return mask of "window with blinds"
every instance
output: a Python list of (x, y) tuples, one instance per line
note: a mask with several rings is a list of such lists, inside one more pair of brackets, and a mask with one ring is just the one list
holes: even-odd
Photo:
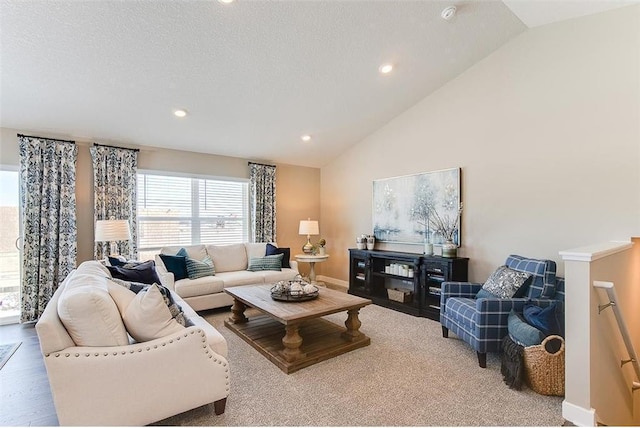
[(151, 259), (164, 246), (175, 246), (197, 244), (227, 244), (247, 242), (249, 234), (248, 215), (248, 182), (214, 179), (197, 178), (139, 173), (137, 202), (138, 216), (138, 247), (140, 260)]

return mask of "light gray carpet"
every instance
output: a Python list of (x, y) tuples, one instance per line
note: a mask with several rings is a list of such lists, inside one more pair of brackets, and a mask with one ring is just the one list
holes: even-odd
[[(486, 370), (478, 366), (475, 351), (452, 334), (449, 339), (442, 338), (440, 323), (431, 320), (411, 316), (370, 304), (361, 310), (362, 331), (371, 338), (371, 345), (314, 365), (289, 375), (285, 374), (254, 349), (224, 327), (223, 322), (231, 312), (210, 311), (202, 314), (227, 338), (231, 371), (231, 391), (224, 414), (216, 417), (210, 404), (159, 422), (164, 425), (296, 426), (561, 426), (564, 421), (561, 415), (562, 398), (538, 395), (524, 386), (523, 391), (512, 391), (504, 384), (501, 376), (499, 354), (488, 354)], [(326, 318), (342, 325), (347, 314), (336, 314)]]
[(0, 370), (4, 366), (19, 347), (22, 342), (16, 342), (18, 343), (0, 344)]

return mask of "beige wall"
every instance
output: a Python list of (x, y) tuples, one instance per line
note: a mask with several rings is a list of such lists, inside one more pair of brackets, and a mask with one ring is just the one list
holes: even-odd
[[(324, 276), (346, 280), (348, 275), (347, 249), (354, 247), (355, 235), (372, 232), (372, 180), (455, 167), (462, 167), (462, 196), (464, 207), (460, 255), (470, 257), (470, 279), (482, 282), (511, 253), (556, 260), (562, 273), (558, 250), (614, 239), (626, 239), (640, 232), (640, 6), (632, 6), (604, 13), (528, 30), (362, 141), (321, 170), (321, 220), (326, 238), (331, 244), (331, 258), (323, 267)], [(421, 252), (420, 246), (389, 245), (384, 248)], [(400, 70), (393, 78), (402, 79)]]
[[(320, 169), (281, 164), (277, 164), (277, 240), (279, 247), (292, 247), (292, 254), (297, 254), (306, 240), (297, 234), (299, 220), (307, 217), (318, 218), (320, 214), (320, 191)], [(196, 174), (224, 177), (248, 178), (248, 160), (244, 159), (156, 148), (140, 147), (138, 163), (140, 169)], [(93, 259), (93, 173), (89, 148), (92, 143), (77, 140), (78, 152), (76, 171), (76, 184), (78, 239), (78, 262)], [(18, 165), (19, 161), (17, 133), (53, 138), (72, 139), (69, 135), (22, 131), (0, 127), (0, 165)], [(123, 147), (136, 147), (129, 144), (122, 144)], [(116, 141), (107, 144), (119, 145)]]

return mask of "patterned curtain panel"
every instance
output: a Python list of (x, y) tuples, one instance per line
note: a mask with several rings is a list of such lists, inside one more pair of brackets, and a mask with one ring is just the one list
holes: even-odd
[[(137, 259), (137, 159), (138, 151), (107, 146), (95, 145), (90, 148), (93, 163), (94, 179), (94, 224), (99, 220), (128, 220), (131, 232), (131, 240), (116, 242), (118, 253), (132, 259)], [(110, 242), (95, 242), (94, 251), (95, 260), (105, 259), (110, 252)]]
[(249, 163), (250, 175), (250, 200), (252, 232), (253, 242), (275, 242), (276, 236), (276, 166)]
[(20, 323), (37, 321), (59, 285), (76, 266), (77, 240), (75, 181), (77, 150), (75, 143), (19, 135), (20, 173), (20, 199), (24, 240), (23, 247), (23, 271), (21, 291), (21, 310)]

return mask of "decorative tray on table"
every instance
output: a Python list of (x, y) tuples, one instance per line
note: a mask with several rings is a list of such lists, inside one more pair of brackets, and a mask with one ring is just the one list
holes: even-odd
[(270, 290), (272, 299), (280, 301), (300, 302), (312, 300), (318, 297), (319, 291), (316, 286), (306, 281), (298, 275), (292, 280), (285, 280), (276, 282)]

